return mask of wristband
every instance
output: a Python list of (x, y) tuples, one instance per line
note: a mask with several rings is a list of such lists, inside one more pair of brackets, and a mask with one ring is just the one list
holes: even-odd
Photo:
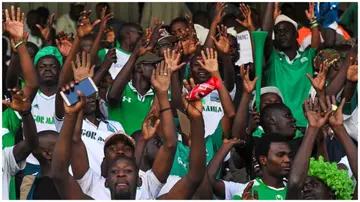
[(23, 40), (21, 40), (21, 41), (17, 43), (14, 47), (16, 50), (17, 48), (17, 47), (26, 42)]
[(170, 107), (160, 110), (160, 113), (162, 113), (162, 112), (172, 109)]
[(312, 25), (311, 25), (310, 29), (311, 29), (318, 26), (320, 24), (317, 23)]

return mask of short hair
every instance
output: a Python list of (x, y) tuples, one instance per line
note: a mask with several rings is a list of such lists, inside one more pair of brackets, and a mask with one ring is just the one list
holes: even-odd
[(108, 165), (107, 169), (110, 169), (117, 161), (121, 160), (125, 160), (129, 162), (130, 162), (131, 165), (135, 168), (135, 172), (137, 173), (139, 172), (139, 168), (137, 164), (136, 165), (135, 157), (130, 157), (123, 155), (119, 155), (121, 156), (116, 156)]
[(26, 44), (27, 50), (33, 50), (35, 52), (35, 56), (36, 54), (39, 50), (39, 47), (35, 44), (32, 42), (28, 41)]
[[(43, 138), (52, 137), (50, 136), (54, 137), (58, 137), (59, 133), (55, 131), (51, 130), (44, 130), (46, 131), (42, 131), (38, 133), (37, 132), (37, 136), (39, 140)], [(45, 160), (40, 151), (40, 145), (32, 152), (35, 158), (40, 162), (44, 161)]]
[(270, 113), (271, 112), (278, 109), (285, 108), (289, 108), (283, 103), (272, 103), (274, 104), (270, 104), (266, 106), (261, 110), (260, 117), (260, 125), (263, 126), (265, 124), (266, 120), (266, 119)]
[(267, 158), (271, 145), (271, 143), (275, 143), (280, 142), (288, 143), (288, 139), (284, 136), (280, 134), (276, 133), (272, 133), (274, 134), (264, 134), (259, 140), (255, 146), (255, 153), (256, 159), (259, 163), (260, 162), (259, 158), (261, 157), (259, 156), (266, 156)]
[(142, 131), (140, 130), (136, 130), (138, 131), (133, 132), (131, 136), (135, 141), (136, 143), (138, 141), (141, 136), (142, 138)]
[(175, 18), (175, 19), (171, 21), (170, 26), (170, 30), (174, 24), (179, 23), (185, 23), (183, 24), (188, 25), (188, 23), (185, 17), (179, 17)]
[(230, 28), (228, 27), (234, 27), (238, 26), (238, 24), (236, 20), (236, 16), (232, 14), (228, 14), (224, 16), (222, 20), (222, 25), (223, 23), (226, 27)]
[(125, 39), (126, 35), (130, 30), (132, 28), (139, 29), (137, 30), (143, 31), (142, 27), (139, 24), (135, 23), (124, 23), (119, 30), (118, 39), (119, 37), (120, 44), (121, 42), (121, 41)]
[(102, 8), (107, 7), (107, 9), (110, 9), (110, 7), (109, 3), (105, 2), (101, 2), (99, 3), (98, 4), (97, 2), (96, 7), (100, 6), (99, 7), (101, 6)]
[(194, 24), (199, 24), (203, 26), (208, 27), (210, 23), (209, 22), (209, 18), (207, 13), (203, 11), (200, 11), (196, 12), (193, 16), (192, 21), (193, 19)]
[(47, 19), (50, 15), (49, 9), (45, 7), (41, 6), (42, 7), (38, 7), (36, 10), (40, 15), (41, 16)]

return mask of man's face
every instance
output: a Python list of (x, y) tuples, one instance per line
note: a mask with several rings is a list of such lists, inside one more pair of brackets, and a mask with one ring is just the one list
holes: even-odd
[(158, 152), (162, 144), (162, 143), (161, 139), (159, 135), (155, 134), (147, 143), (145, 150), (145, 154), (143, 155), (147, 156), (148, 159), (153, 162), (155, 160), (157, 152)]
[(274, 29), (275, 39), (275, 43), (277, 47), (281, 50), (287, 49), (291, 48), (295, 46), (297, 42), (296, 41), (297, 34), (295, 31), (294, 25), (288, 22), (281, 22), (277, 24)]
[(282, 134), (288, 137), (292, 137), (295, 135), (296, 129), (296, 120), (293, 116), (289, 108), (284, 106), (272, 112), (274, 113), (273, 115), (276, 119), (276, 126), (277, 132)]
[(128, 35), (130, 41), (130, 45), (133, 47), (135, 47), (136, 43), (139, 41), (143, 34), (143, 31), (134, 27), (133, 27), (129, 30)]
[(194, 58), (193, 60), (190, 65), (191, 65), (190, 71), (191, 69), (191, 75), (194, 80), (196, 84), (200, 84), (205, 82), (209, 80), (211, 77), (210, 73), (205, 70), (198, 62), (197, 60), (199, 60), (203, 62), (204, 64), (204, 62), (201, 56), (196, 56), (195, 60)]
[(124, 143), (124, 141), (119, 140), (117, 141), (111, 145), (108, 146), (105, 150), (105, 156), (107, 163), (110, 163), (115, 157), (124, 155), (131, 158), (134, 157), (134, 148), (129, 145)]
[(261, 109), (259, 110), (261, 110), (265, 107), (270, 104), (278, 103), (282, 103), (282, 101), (279, 95), (278, 95), (274, 93), (266, 93), (262, 95), (261, 96), (261, 106), (260, 104)]
[(130, 161), (126, 159), (119, 159), (109, 168), (108, 172), (108, 176), (106, 180), (106, 185), (110, 190), (112, 197), (110, 198), (115, 199), (134, 199), (136, 198), (131, 198), (136, 195), (137, 184), (138, 178), (138, 173), (136, 169)]
[(322, 181), (317, 178), (312, 176), (308, 176), (305, 181), (302, 191), (303, 195), (302, 198), (305, 200), (328, 200), (333, 198), (330, 193), (332, 193), (331, 192), (328, 186), (323, 183)]
[(266, 163), (264, 168), (267, 170), (267, 173), (280, 178), (286, 177), (288, 176), (291, 169), (291, 151), (288, 144), (284, 142), (274, 142), (272, 143), (271, 143), (267, 158), (266, 159)]
[(38, 60), (37, 69), (39, 75), (40, 81), (40, 83), (45, 83), (49, 85), (56, 85), (57, 83), (60, 70), (59, 66), (59, 62), (53, 57), (46, 56)]
[(239, 47), (237, 43), (237, 39), (235, 38), (236, 37), (230, 36), (230, 46), (229, 53), (231, 57), (233, 63), (237, 62), (237, 61), (239, 58)]
[(96, 112), (97, 107), (96, 103), (97, 104), (96, 94), (94, 94), (88, 97), (86, 97), (86, 104), (84, 108), (84, 114), (92, 114)]
[(179, 39), (182, 33), (182, 31), (185, 31), (188, 27), (185, 23), (181, 22), (176, 22), (178, 23), (173, 24), (171, 28), (171, 35), (176, 36), (176, 37), (179, 41)]
[(170, 49), (171, 52), (174, 48), (174, 44), (168, 40), (167, 39), (163, 39), (162, 44), (160, 46), (156, 46), (155, 50), (155, 54), (160, 57), (164, 57), (164, 51), (168, 49)]
[(142, 78), (144, 78), (144, 79), (149, 81), (151, 80), (152, 72), (156, 65), (155, 63), (140, 63), (138, 66), (138, 71), (136, 72), (141, 73)]

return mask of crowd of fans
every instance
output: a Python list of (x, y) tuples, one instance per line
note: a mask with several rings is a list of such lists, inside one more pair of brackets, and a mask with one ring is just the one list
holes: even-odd
[[(144, 10), (154, 10), (139, 24), (113, 18), (113, 11), (107, 3), (98, 3), (95, 8), (96, 19), (90, 19), (91, 11), (82, 4), (72, 3), (69, 13), (59, 16), (43, 7), (24, 13), (12, 6), (3, 10), (3, 44), (2, 177), (2, 199), (95, 199), (99, 200), (122, 199), (152, 200), (157, 199), (241, 199), (245, 200), (326, 199), (357, 199), (357, 182), (358, 162), (357, 153), (358, 126), (357, 115), (358, 50), (357, 41), (357, 3), (353, 3), (340, 15), (338, 2), (309, 3), (304, 14), (308, 22), (299, 22), (296, 10), (296, 4), (268, 2), (261, 13), (253, 4), (210, 3), (208, 12), (201, 11), (164, 19), (155, 6), (145, 5)], [(84, 92), (76, 91), (79, 101), (73, 105), (66, 105), (61, 95), (71, 92), (79, 82), (90, 77), (98, 89), (98, 93), (85, 97)], [(259, 31), (267, 31), (263, 49), (259, 50), (253, 34)], [(192, 92), (204, 90), (206, 86), (215, 87), (210, 93), (199, 99), (194, 99)], [(255, 57), (263, 56), (262, 64), (254, 64)], [(212, 78), (219, 82), (219, 86), (210, 86)], [(255, 90), (256, 83), (261, 83), (261, 89)], [(260, 66), (262, 74), (257, 74)]]

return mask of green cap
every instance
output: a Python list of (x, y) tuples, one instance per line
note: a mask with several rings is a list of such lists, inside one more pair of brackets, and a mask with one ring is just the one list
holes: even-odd
[(63, 65), (63, 57), (61, 53), (60, 52), (57, 47), (53, 46), (46, 46), (38, 51), (36, 55), (35, 54), (34, 62), (35, 68), (40, 58), (47, 56), (53, 56), (59, 61), (60, 67), (61, 69)]
[(145, 54), (141, 56), (136, 60), (135, 65), (137, 65), (141, 63), (149, 63), (154, 64), (152, 63), (157, 63), (163, 59), (162, 57), (158, 57), (158, 56), (152, 53), (148, 52), (145, 53)]

